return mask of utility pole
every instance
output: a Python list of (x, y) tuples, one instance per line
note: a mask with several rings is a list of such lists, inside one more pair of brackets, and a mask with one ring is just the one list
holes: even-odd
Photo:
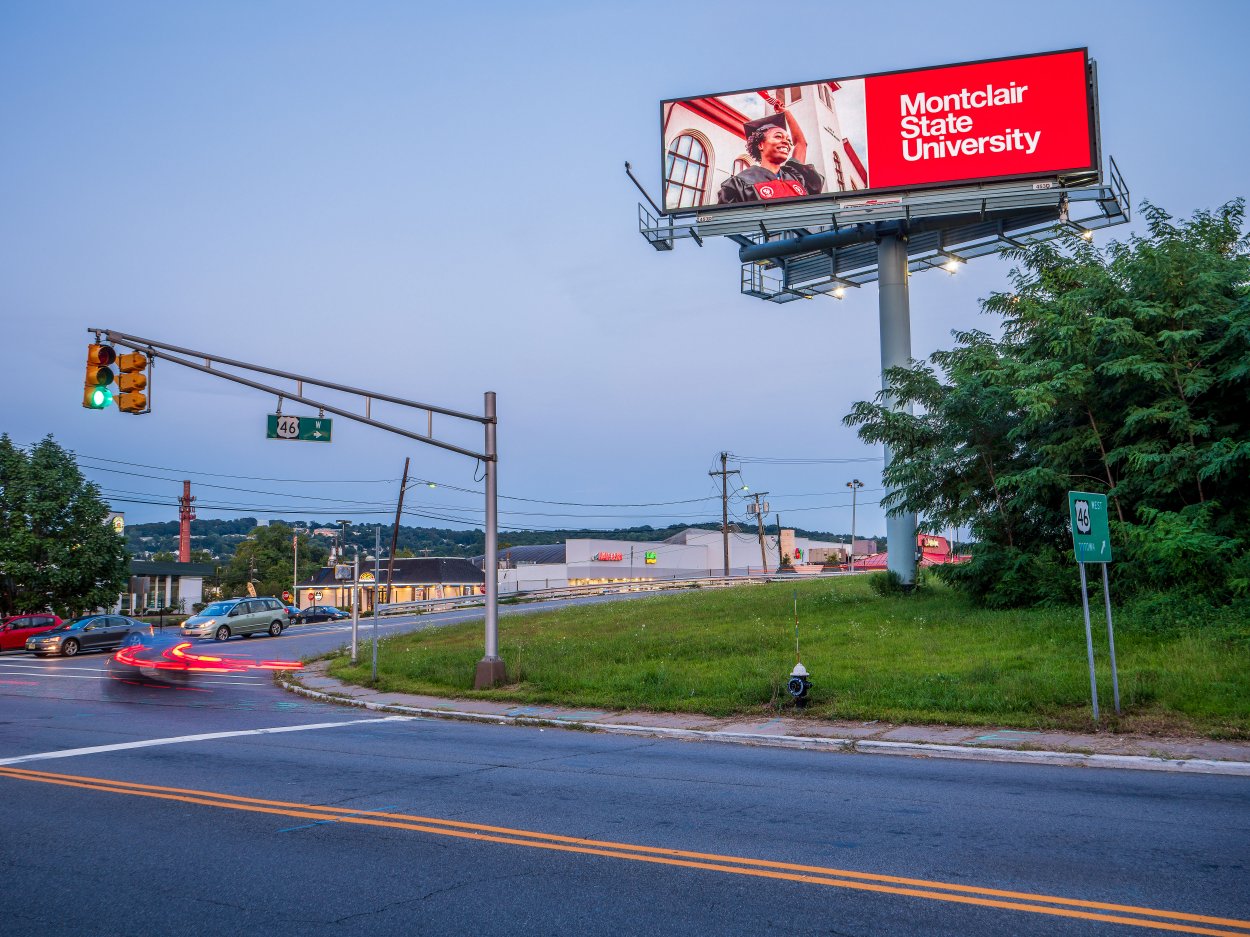
[(729, 474), (740, 474), (739, 470), (727, 470), (728, 451), (721, 451), (720, 458), (722, 467), (720, 471), (709, 471), (709, 476), (722, 476), (722, 526), (724, 561), (724, 576), (729, 577), (730, 561), (728, 518), (728, 496), (727, 479)]
[(766, 496), (769, 492), (758, 492), (751, 495), (755, 500), (755, 513), (757, 517), (758, 535), (761, 552), (762, 570), (763, 575), (767, 575), (767, 568), (766, 549), (764, 535), (764, 527), (763, 516), (767, 512), (769, 505), (766, 503), (761, 504), (761, 499)]
[(397, 503), (397, 507), (393, 529), (388, 560), (386, 587), (386, 597), (388, 601), (393, 601), (394, 595), (392, 586), (394, 563), (396, 549), (404, 495), (407, 483), (410, 458), (406, 457)]
[(782, 551), (782, 531), (779, 512), (775, 516), (777, 531), (777, 544), (779, 556), (779, 569), (785, 557)]
[(854, 573), (854, 557), (856, 514), (857, 490), (863, 487), (863, 483), (857, 479), (852, 480), (845, 485), (852, 490), (852, 514), (851, 537), (851, 544), (849, 554), (849, 572)]

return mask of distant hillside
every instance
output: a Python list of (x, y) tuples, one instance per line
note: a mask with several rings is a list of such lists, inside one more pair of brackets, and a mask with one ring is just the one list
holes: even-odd
[[(718, 531), (718, 524), (684, 524), (661, 528), (646, 526), (613, 529), (516, 530), (499, 531), (500, 547), (564, 542), (569, 539), (609, 539), (639, 541), (659, 541), (689, 527)], [(427, 555), (471, 557), (484, 553), (484, 533), (480, 530), (458, 530), (400, 525), (397, 549), (410, 551), (417, 556)], [(191, 522), (192, 551), (205, 550), (219, 563), (228, 562), (237, 545), (258, 525), (255, 517), (243, 517), (232, 520), (196, 520)], [(157, 553), (177, 551), (179, 527), (177, 521), (126, 525), (127, 546), (134, 558), (148, 558)], [(375, 541), (375, 525), (354, 525), (345, 531), (346, 545), (359, 547), (362, 553), (371, 552)], [(849, 533), (834, 533), (796, 528), (796, 535), (818, 540), (849, 541)], [(337, 528), (332, 522), (286, 521), (275, 518), (270, 524), (286, 524), (302, 531)], [(392, 525), (380, 525), (383, 549), (389, 548)], [(335, 537), (318, 534), (317, 539), (328, 546), (334, 543)], [(765, 527), (766, 534), (776, 536), (776, 525)], [(754, 533), (754, 527), (740, 527), (744, 533)]]

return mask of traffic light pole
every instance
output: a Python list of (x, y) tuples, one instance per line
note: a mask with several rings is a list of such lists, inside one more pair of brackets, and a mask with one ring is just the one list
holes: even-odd
[[(486, 590), (485, 653), (476, 670), (475, 687), (479, 689), (507, 682), (506, 668), (498, 653), (498, 576), (496, 396), (492, 391), (484, 394), (484, 415), (471, 414), (324, 380), (320, 378), (249, 363), (109, 329), (88, 327), (89, 332), (104, 336), (108, 343), (144, 352), (150, 360), (157, 358), (287, 400), (294, 401), (396, 435), (475, 459), (485, 465), (485, 554), (483, 566)], [(480, 424), (484, 427), (484, 452), (478, 452), (433, 437), (433, 414)], [(427, 435), (371, 418), (371, 403), (376, 400), (423, 411), (429, 415)], [(365, 413), (361, 414), (304, 396), (304, 384), (363, 398)], [(296, 393), (218, 369), (223, 366), (296, 382)]]

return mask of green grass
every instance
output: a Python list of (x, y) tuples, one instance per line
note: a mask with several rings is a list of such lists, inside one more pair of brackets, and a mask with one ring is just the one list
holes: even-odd
[[(482, 624), (442, 628), (385, 639), (378, 648), (380, 690), (597, 708), (692, 712), (720, 715), (795, 712), (783, 686), (794, 663), (794, 589), (798, 590), (802, 658), (815, 683), (807, 714), (817, 718), (1084, 730), (1092, 726), (1084, 631), (1080, 608), (991, 611), (979, 609), (943, 586), (931, 586), (912, 596), (877, 597), (863, 578), (842, 578), (709, 590), (502, 618), (499, 647), (513, 684), (489, 692), (471, 690), (475, 664), (482, 655)], [(1121, 731), (1250, 739), (1250, 628), (1232, 617), (1203, 626), (1175, 625), (1119, 611), (1115, 620), (1123, 717), (1115, 720), (1101, 601), (1091, 595), (1103, 721)], [(342, 656), (331, 663), (331, 674), (348, 682), (369, 683), (368, 651), (357, 668)]]

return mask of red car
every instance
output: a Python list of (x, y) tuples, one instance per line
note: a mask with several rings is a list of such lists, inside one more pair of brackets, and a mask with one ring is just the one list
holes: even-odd
[(62, 624), (62, 620), (57, 615), (49, 613), (37, 613), (7, 617), (0, 625), (0, 651), (20, 649), (24, 649), (27, 638), (52, 629)]

